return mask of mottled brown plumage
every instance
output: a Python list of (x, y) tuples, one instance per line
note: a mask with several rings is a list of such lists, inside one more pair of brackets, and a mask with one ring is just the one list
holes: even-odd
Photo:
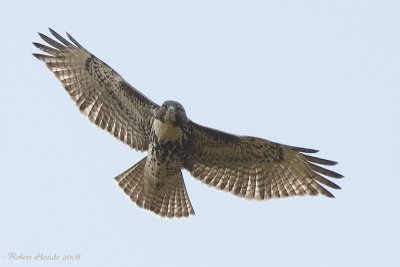
[(337, 185), (323, 176), (341, 179), (341, 175), (319, 166), (324, 165), (333, 166), (336, 162), (309, 156), (308, 153), (316, 153), (316, 150), (288, 146), (255, 137), (233, 135), (199, 125), (188, 119), (182, 105), (174, 101), (166, 101), (160, 106), (151, 101), (128, 83), (115, 71), (84, 48), (68, 34), (69, 41), (50, 29), (51, 33), (59, 42), (39, 33), (40, 37), (52, 47), (37, 43), (32, 44), (49, 55), (33, 54), (36, 58), (44, 62), (60, 81), (81, 112), (87, 116), (92, 122), (132, 148), (141, 151), (147, 151), (148, 155), (129, 169), (115, 178), (121, 188), (137, 205), (161, 216), (174, 217), (187, 217), (194, 212), (186, 191), (181, 170), (186, 168), (196, 178), (209, 185), (248, 199), (266, 200), (272, 198), (321, 194), (330, 197), (334, 197), (324, 186), (339, 189)]

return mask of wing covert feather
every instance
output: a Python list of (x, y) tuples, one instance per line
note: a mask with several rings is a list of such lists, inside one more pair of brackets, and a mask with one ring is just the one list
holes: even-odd
[(189, 140), (189, 152), (184, 167), (196, 178), (209, 185), (232, 193), (236, 196), (259, 200), (284, 197), (322, 194), (328, 197), (334, 197), (323, 185), (336, 189), (340, 189), (340, 187), (326, 178), (322, 175), (334, 178), (341, 178), (341, 175), (316, 165), (310, 162), (325, 165), (334, 165), (336, 162), (309, 156), (301, 153), (314, 153), (318, 150), (287, 146), (255, 137), (233, 135), (209, 128), (191, 122), (191, 134)]
[(48, 54), (32, 54), (38, 59), (43, 61), (61, 83), (70, 96), (75, 102), (80, 111), (91, 120), (95, 124), (126, 144), (135, 149), (142, 151), (147, 150), (151, 128), (151, 121), (154, 111), (158, 106), (125, 81), (120, 75), (105, 63), (96, 57), (84, 48), (73, 38), (67, 33), (69, 41), (65, 39), (53, 30), (49, 29), (51, 33), (58, 41), (52, 39), (43, 34), (39, 33), (39, 36), (52, 47), (47, 46), (39, 43), (32, 43), (39, 49)]

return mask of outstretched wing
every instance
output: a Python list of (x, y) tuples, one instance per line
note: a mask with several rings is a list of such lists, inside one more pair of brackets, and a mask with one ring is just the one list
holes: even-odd
[(38, 59), (44, 62), (62, 84), (81, 112), (89, 117), (90, 120), (98, 126), (107, 131), (121, 141), (135, 149), (142, 151), (147, 150), (151, 128), (151, 121), (154, 111), (158, 106), (130, 85), (115, 71), (105, 63), (96, 57), (84, 48), (73, 38), (67, 33), (69, 41), (65, 39), (51, 29), (49, 29), (51, 33), (59, 42), (56, 41), (40, 33), (39, 36), (52, 47), (37, 43), (32, 43), (38, 48), (48, 54), (32, 54)]
[(191, 135), (189, 139), (189, 152), (184, 167), (196, 178), (209, 185), (214, 186), (219, 189), (231, 192), (237, 196), (260, 200), (274, 198), (302, 195), (316, 195), (320, 194), (330, 197), (334, 197), (323, 185), (336, 189), (340, 189), (340, 187), (326, 178), (322, 175), (334, 178), (340, 178), (344, 176), (321, 167), (315, 164), (328, 165), (335, 165), (335, 162), (310, 156), (302, 153), (316, 153), (316, 150), (294, 147), (283, 145), (259, 138), (244, 136), (236, 136), (205, 127), (191, 122)]

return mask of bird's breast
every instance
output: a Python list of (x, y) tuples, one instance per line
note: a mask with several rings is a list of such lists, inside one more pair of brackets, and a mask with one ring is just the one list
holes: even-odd
[(170, 141), (173, 142), (181, 139), (183, 134), (183, 133), (182, 129), (178, 126), (174, 126), (171, 124), (167, 122), (162, 122), (162, 121), (158, 119), (154, 119), (153, 125), (154, 131), (155, 134), (158, 139), (158, 140), (166, 142)]

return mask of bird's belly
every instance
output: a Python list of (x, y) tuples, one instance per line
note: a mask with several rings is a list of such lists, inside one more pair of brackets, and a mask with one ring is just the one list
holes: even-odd
[(170, 141), (167, 146), (160, 146), (150, 147), (149, 152), (146, 163), (145, 170), (145, 175), (148, 182), (154, 186), (161, 186), (171, 178), (169, 177), (175, 177), (177, 173), (180, 173), (183, 166), (183, 162), (179, 148), (174, 147)]

